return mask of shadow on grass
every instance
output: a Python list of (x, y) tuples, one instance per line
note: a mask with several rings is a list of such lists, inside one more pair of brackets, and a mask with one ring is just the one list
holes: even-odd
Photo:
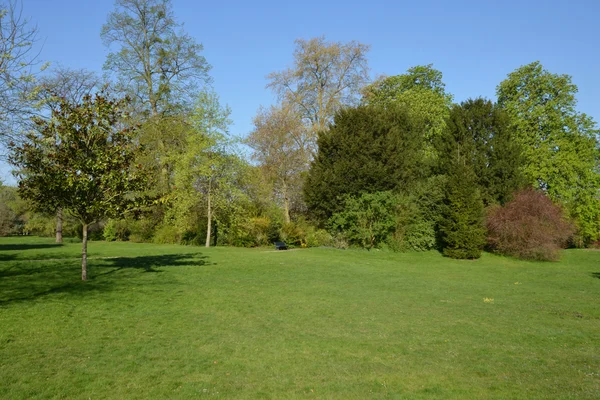
[(104, 275), (125, 269), (140, 269), (146, 272), (163, 272), (154, 268), (161, 267), (194, 266), (212, 265), (207, 262), (207, 256), (202, 256), (201, 253), (190, 253), (188, 254), (172, 254), (151, 256), (121, 257), (104, 260), (108, 265), (98, 266), (100, 268), (107, 267), (116, 268), (108, 272), (105, 272), (98, 275)]
[(58, 244), (0, 244), (0, 251), (8, 251), (25, 250), (40, 249), (44, 249), (55, 248), (63, 246), (63, 244), (56, 243)]
[(596, 273), (591, 273), (591, 276), (595, 278), (600, 279), (600, 272), (594, 272)]
[(135, 274), (135, 270), (147, 272), (163, 272), (155, 268), (166, 268), (182, 266), (201, 266), (210, 265), (206, 257), (198, 253), (190, 254), (174, 254), (150, 256), (124, 257), (88, 260), (88, 281), (84, 282), (80, 280), (81, 274), (81, 259), (73, 259), (38, 262), (23, 260), (12, 260), (0, 265), (0, 307), (23, 301), (34, 301), (48, 295), (59, 294), (66, 294), (70, 296), (88, 295), (93, 292), (102, 293), (124, 284), (133, 275), (108, 276), (124, 270), (129, 270)]

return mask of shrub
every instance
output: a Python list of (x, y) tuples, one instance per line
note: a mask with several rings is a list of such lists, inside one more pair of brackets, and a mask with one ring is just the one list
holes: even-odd
[(556, 205), (543, 193), (530, 188), (516, 193), (511, 201), (503, 207), (494, 207), (488, 210), (487, 219), (488, 236), (487, 242), (490, 249), (498, 253), (531, 260), (557, 260), (559, 256), (559, 250), (566, 246), (575, 229), (572, 223), (565, 219), (562, 209)]
[(181, 234), (175, 226), (166, 223), (161, 225), (157, 228), (153, 238), (153, 242), (159, 244), (180, 244), (182, 239)]
[(106, 223), (103, 230), (103, 234), (104, 240), (109, 241), (124, 241), (128, 240), (130, 234), (127, 221), (123, 220), (119, 220), (109, 219)]
[(397, 206), (397, 197), (390, 191), (383, 192), (364, 193), (357, 197), (347, 197), (344, 210), (335, 214), (330, 218), (329, 223), (334, 232), (343, 233), (350, 243), (356, 245), (369, 249), (384, 244), (395, 231), (396, 223), (396, 218), (395, 213)]

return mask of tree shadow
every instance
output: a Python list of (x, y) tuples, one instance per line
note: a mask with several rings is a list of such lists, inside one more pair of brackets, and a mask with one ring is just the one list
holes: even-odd
[(595, 273), (591, 273), (591, 276), (595, 278), (600, 279), (600, 272), (593, 272)]
[(172, 254), (149, 256), (125, 257), (118, 257), (105, 260), (108, 265), (96, 267), (102, 268), (109, 267), (116, 269), (99, 275), (105, 275), (123, 269), (140, 269), (146, 272), (163, 272), (154, 268), (160, 267), (195, 266), (213, 265), (207, 261), (208, 256), (202, 256), (201, 253), (188, 253), (186, 254)]
[(0, 244), (0, 251), (14, 251), (21, 250), (44, 249), (55, 248), (63, 246), (63, 244), (57, 243), (55, 244)]
[(124, 270), (150, 272), (164, 272), (163, 268), (186, 266), (202, 266), (211, 265), (201, 253), (189, 253), (187, 254), (171, 254), (151, 256), (123, 257), (99, 259), (92, 259), (88, 261), (88, 281), (84, 282), (80, 280), (81, 266), (81, 259), (73, 259), (38, 262), (23, 260), (15, 260), (0, 266), (0, 307), (19, 302), (36, 300), (48, 295), (59, 294), (65, 294), (77, 296), (93, 292), (102, 293), (124, 284), (133, 276), (129, 274), (111, 277), (107, 276)]

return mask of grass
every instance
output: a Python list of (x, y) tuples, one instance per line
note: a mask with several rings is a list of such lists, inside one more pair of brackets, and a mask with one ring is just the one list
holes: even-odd
[(434, 252), (402, 254), (348, 250), (312, 249), (276, 252), (265, 249), (211, 248), (94, 242), (89, 245), (90, 281), (80, 282), (80, 243), (56, 246), (47, 238), (0, 238), (0, 398), (13, 399), (69, 398), (136, 399), (161, 398), (324, 399), (596, 399), (600, 397), (600, 251), (571, 250), (564, 253), (562, 261), (554, 263), (524, 262), (487, 254), (479, 261), (453, 261)]

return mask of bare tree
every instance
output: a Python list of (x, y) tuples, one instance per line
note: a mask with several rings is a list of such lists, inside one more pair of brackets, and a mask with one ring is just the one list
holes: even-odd
[(199, 82), (209, 82), (208, 70), (211, 68), (200, 53), (204, 47), (181, 30), (182, 25), (174, 19), (170, 0), (116, 0), (116, 10), (109, 14), (107, 22), (102, 28), (101, 36), (106, 46), (117, 45), (118, 51), (109, 53), (104, 69), (115, 73), (123, 90), (136, 100), (154, 116), (191, 104), (191, 100), (197, 91)]
[(0, 3), (0, 138), (3, 145), (11, 141), (18, 141), (23, 129), (23, 125), (28, 123), (36, 104), (36, 88), (34, 66), (38, 64), (38, 53), (33, 49), (37, 38), (37, 27), (30, 25), (30, 21), (23, 16), (22, 6), (18, 0), (7, 0)]
[(346, 43), (326, 41), (324, 37), (307, 40), (299, 39), (295, 41), (294, 62), (293, 66), (280, 72), (274, 72), (268, 75), (268, 86), (278, 95), (279, 99), (294, 106), (310, 133), (310, 139), (313, 143), (312, 149), (316, 149), (316, 140), (318, 132), (326, 130), (334, 115), (341, 107), (358, 103), (360, 90), (369, 80), (369, 70), (366, 55), (370, 46), (353, 41)]
[(301, 118), (295, 113), (294, 108), (284, 106), (276, 107), (272, 106), (268, 109), (260, 108), (254, 120), (254, 129), (245, 142), (254, 150), (253, 159), (258, 161), (265, 176), (272, 183), (275, 190), (275, 197), (280, 199), (283, 205), (285, 222), (290, 222), (290, 211), (293, 193), (300, 193), (302, 182), (301, 173), (307, 170), (311, 151), (310, 142), (305, 128), (301, 123)]

